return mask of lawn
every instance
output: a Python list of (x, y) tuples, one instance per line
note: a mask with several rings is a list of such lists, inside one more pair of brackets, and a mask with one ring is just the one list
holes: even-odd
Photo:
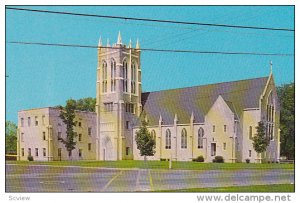
[[(31, 162), (27, 161), (6, 161), (6, 163), (11, 164), (34, 165), (45, 165), (66, 166), (72, 166), (93, 167), (116, 168), (138, 168), (161, 169), (168, 169), (169, 165), (169, 161), (146, 161), (148, 162), (133, 160), (123, 160), (121, 161), (51, 161), (47, 162), (35, 161)], [(172, 169), (197, 170), (228, 170), (251, 169), (262, 169), (260, 170), (269, 169), (294, 169), (294, 164), (280, 164), (272, 163), (268, 164), (240, 163), (206, 163), (192, 162), (188, 162), (172, 161)]]
[(207, 188), (194, 188), (188, 189), (174, 190), (156, 191), (159, 192), (248, 192), (246, 193), (251, 192), (295, 192), (295, 186), (292, 184), (275, 184), (273, 185), (262, 185), (242, 186), (235, 186), (227, 187)]

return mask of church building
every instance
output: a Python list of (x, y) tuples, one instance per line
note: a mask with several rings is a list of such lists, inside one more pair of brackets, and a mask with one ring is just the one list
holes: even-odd
[[(98, 45), (98, 58), (96, 86), (96, 113), (90, 112), (77, 112), (77, 118), (84, 124), (86, 129), (78, 128), (84, 132), (80, 145), (75, 150), (74, 159), (101, 160), (143, 160), (136, 145), (135, 136), (139, 128), (141, 115), (145, 115), (145, 119), (148, 123), (148, 129), (155, 141), (155, 154), (148, 160), (162, 160), (191, 161), (199, 156), (203, 156), (205, 162), (211, 162), (217, 156), (222, 156), (227, 163), (244, 162), (248, 159), (253, 163), (264, 161), (278, 161), (280, 154), (279, 103), (271, 67), (270, 76), (244, 80), (151, 92), (142, 92), (142, 76), (141, 51), (138, 40), (133, 48), (131, 41), (126, 45), (122, 43), (120, 32), (116, 43), (103, 45), (100, 37)], [(19, 112), (18, 136), (18, 160), (25, 160), (24, 148), (28, 142), (37, 144), (31, 148), (40, 148), (40, 142), (33, 142), (38, 136), (30, 129), (24, 128), (24, 118), (28, 118), (29, 110)], [(253, 148), (253, 138), (256, 134), (256, 127), (259, 121), (263, 121), (266, 128), (266, 135), (269, 139), (270, 143), (265, 153), (257, 154)], [(48, 141), (43, 150), (52, 154), (46, 155), (42, 160), (68, 159), (65, 149), (57, 142)], [(55, 140), (57, 126), (60, 122), (56, 111), (56, 120), (47, 131), (51, 135), (48, 139)], [(66, 136), (61, 126), (59, 131), (61, 136)], [(30, 134), (30, 139), (26, 139), (24, 132)], [(54, 113), (56, 109), (50, 109)], [(47, 114), (50, 118), (52, 114)]]
[[(98, 52), (96, 109), (97, 113), (97, 138), (96, 143), (97, 153), (96, 160), (123, 160), (129, 159), (142, 160), (136, 145), (135, 138), (136, 132), (139, 128), (139, 118), (141, 114), (145, 115), (148, 124), (148, 128), (156, 143), (155, 149), (156, 153), (153, 157), (147, 157), (151, 160), (163, 160), (170, 159), (180, 161), (189, 161), (201, 155), (204, 157), (205, 162), (211, 162), (215, 156), (223, 156), (225, 162), (244, 162), (248, 159), (252, 162), (257, 162), (261, 160), (278, 161), (280, 153), (279, 105), (272, 70), (268, 77), (259, 78), (191, 87), (151, 92), (142, 92), (142, 81), (141, 50), (138, 40), (134, 49), (130, 41), (128, 47), (123, 43), (119, 32), (117, 44), (103, 46), (100, 38)], [(270, 141), (267, 151), (260, 156), (256, 153), (252, 145), (256, 130), (259, 121), (264, 121), (266, 128), (266, 135)]]

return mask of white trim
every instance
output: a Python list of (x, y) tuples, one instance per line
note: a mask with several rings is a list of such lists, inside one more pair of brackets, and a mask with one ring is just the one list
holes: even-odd
[(267, 81), (263, 92), (260, 96), (259, 103), (259, 109), (261, 109), (261, 104), (263, 97), (264, 96), (266, 92), (272, 76), (272, 74), (271, 72)]
[(175, 124), (171, 125), (161, 125), (161, 127), (173, 127), (174, 125)]
[(190, 124), (175, 124), (178, 126), (190, 126)]
[(205, 125), (205, 123), (196, 123), (194, 121), (193, 125), (195, 126), (196, 125)]

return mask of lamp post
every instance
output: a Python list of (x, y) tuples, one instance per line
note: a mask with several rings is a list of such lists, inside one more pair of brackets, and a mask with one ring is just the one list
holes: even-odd
[(171, 153), (169, 161), (169, 169), (172, 169), (172, 153)]

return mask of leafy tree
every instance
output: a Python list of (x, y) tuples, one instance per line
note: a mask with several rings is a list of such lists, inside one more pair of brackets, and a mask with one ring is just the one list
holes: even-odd
[(17, 125), (14, 123), (10, 121), (6, 121), (5, 124), (5, 153), (8, 154), (17, 154)]
[[(86, 98), (82, 98), (77, 100), (73, 100), (75, 101), (75, 110), (84, 111), (86, 111), (95, 112), (96, 100), (96, 98), (88, 97)], [(59, 105), (57, 106), (55, 107), (62, 107)]]
[(59, 139), (65, 146), (65, 147), (69, 153), (69, 159), (71, 156), (72, 150), (74, 150), (76, 145), (76, 143), (74, 140), (74, 139), (77, 135), (75, 131), (73, 129), (74, 125), (75, 127), (77, 123), (78, 122), (74, 121), (75, 116), (76, 102), (76, 101), (72, 99), (68, 99), (70, 100), (67, 100), (66, 105), (65, 107), (60, 107), (60, 117), (66, 125), (66, 138), (59, 138)]
[(294, 159), (295, 157), (295, 83), (289, 83), (291, 84), (286, 84), (279, 87), (277, 87), (277, 91), (280, 102), (280, 124), (281, 134), (280, 138), (281, 144), (281, 155), (285, 156), (289, 159)]
[(269, 144), (269, 139), (265, 134), (265, 126), (263, 122), (264, 121), (260, 121), (259, 123), (258, 121), (258, 126), (256, 126), (256, 130), (257, 130), (256, 136), (253, 137), (253, 146), (254, 150), (258, 153), (262, 153), (265, 152)]
[(147, 122), (144, 120), (142, 120), (142, 124), (140, 127), (139, 131), (136, 132), (136, 136), (135, 136), (137, 147), (140, 151), (140, 155), (144, 157), (145, 162), (147, 158), (145, 157), (150, 156), (154, 156), (155, 152), (154, 148), (155, 146), (155, 141), (152, 137), (150, 133), (147, 128)]
[(88, 98), (84, 98), (77, 100), (76, 101), (76, 110), (86, 111), (95, 112), (96, 100), (95, 98), (89, 97)]

